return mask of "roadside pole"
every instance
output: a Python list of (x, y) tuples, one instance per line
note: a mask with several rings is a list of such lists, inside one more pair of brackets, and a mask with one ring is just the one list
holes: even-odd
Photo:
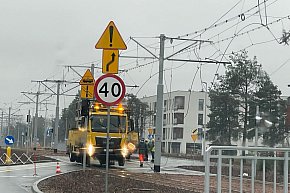
[(61, 81), (57, 82), (57, 100), (56, 109), (55, 124), (54, 133), (53, 131), (54, 137), (54, 153), (57, 153), (58, 143), (58, 135), (59, 119), (59, 103), (60, 87), (60, 82)]
[(110, 122), (110, 106), (107, 106), (107, 133), (106, 138), (107, 136), (106, 141), (106, 175), (105, 179), (106, 177), (105, 181), (106, 185), (105, 183), (105, 192), (108, 193), (108, 178), (109, 166), (108, 168), (109, 164), (109, 138)]
[[(94, 89), (94, 93), (97, 100), (98, 101), (107, 106), (107, 118), (106, 153), (106, 171), (105, 188), (105, 192), (108, 193), (108, 181), (109, 159), (109, 145), (110, 115), (110, 106), (118, 104), (124, 97), (126, 91), (125, 86), (123, 80), (114, 74), (118, 74), (119, 70), (119, 50), (126, 50), (127, 47), (115, 25), (113, 21), (110, 21), (108, 25), (102, 35), (98, 41), (95, 46), (96, 49), (103, 49), (102, 64), (102, 70), (103, 76), (99, 77), (95, 84)], [(93, 70), (94, 66), (92, 64), (92, 70), (94, 75)], [(104, 92), (103, 88), (104, 89), (108, 92)]]
[(8, 127), (7, 131), (8, 135), (7, 133), (8, 137), (10, 134), (10, 128), (11, 114), (11, 107), (9, 107), (9, 108), (8, 112), (9, 110), (8, 117)]
[[(1, 139), (2, 141), (2, 137), (3, 139), (5, 135), (4, 133), (3, 126), (3, 122), (4, 114), (2, 109), (1, 123), (1, 132), (0, 130), (1, 134)], [(0, 143), (1, 146), (3, 144), (1, 143)]]
[[(90, 112), (89, 114), (90, 108), (90, 100), (88, 99), (93, 99), (93, 89), (95, 81), (93, 76), (90, 71), (91, 70), (87, 70), (83, 76), (79, 83), (81, 86), (81, 90), (80, 97), (82, 100), (82, 111), (81, 115), (84, 116), (85, 119), (83, 137), (83, 171), (85, 171), (87, 160), (87, 140), (89, 120)], [(67, 117), (66, 119), (66, 133), (67, 131)]]
[(166, 35), (162, 34), (160, 36), (160, 47), (159, 66), (159, 76), (157, 88), (157, 105), (156, 122), (156, 126), (155, 145), (155, 151), (154, 168), (154, 172), (160, 172), (161, 158), (161, 140), (163, 124), (163, 74), (164, 56), (164, 52), (165, 36)]
[(30, 114), (30, 110), (28, 111), (27, 120), (27, 124), (26, 139), (26, 144), (25, 142), (26, 146), (26, 155), (28, 155), (29, 144), (30, 145), (31, 144), (30, 141), (30, 122), (31, 118)]
[(202, 84), (205, 84), (205, 89), (204, 104), (204, 114), (203, 129), (203, 138), (202, 142), (203, 160), (205, 163), (205, 159), (206, 143), (206, 125), (207, 121), (206, 120), (207, 116), (206, 112), (207, 113), (206, 109), (207, 107), (207, 82), (202, 82)]
[(85, 126), (84, 137), (84, 141), (83, 145), (84, 143), (83, 150), (83, 171), (85, 171), (86, 165), (86, 152), (87, 152), (86, 150), (87, 146), (86, 148), (87, 141), (87, 137), (88, 121), (88, 115), (86, 115), (85, 118), (85, 123), (84, 128)]
[[(259, 107), (257, 104), (256, 109), (256, 120), (255, 135), (255, 147), (258, 147), (258, 127), (260, 122), (260, 118)], [(256, 177), (257, 160), (258, 159), (255, 159), (254, 162), (255, 162), (254, 165), (254, 177)], [(257, 151), (255, 151), (255, 157), (257, 157)]]

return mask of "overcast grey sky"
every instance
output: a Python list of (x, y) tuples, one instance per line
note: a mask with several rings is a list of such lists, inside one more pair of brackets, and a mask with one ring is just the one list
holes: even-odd
[[(290, 70), (290, 47), (278, 43), (283, 29), (290, 31), (290, 19), (286, 17), (290, 14), (290, 0), (274, 0), (260, 1), (261, 5), (257, 6), (259, 1), (247, 0), (131, 0), (100, 1), (92, 0), (83, 1), (75, 0), (51, 0), (47, 1), (39, 0), (0, 0), (0, 62), (1, 70), (0, 87), (1, 91), (0, 100), (0, 108), (7, 109), (11, 104), (13, 108), (18, 108), (19, 102), (30, 101), (19, 92), (37, 92), (38, 84), (30, 80), (61, 79), (72, 81), (79, 81), (80, 77), (74, 72), (63, 66), (68, 65), (75, 65), (86, 66), (94, 63), (97, 67), (101, 67), (101, 50), (96, 50), (94, 46), (110, 21), (114, 21), (128, 48), (120, 55), (135, 56), (150, 56), (144, 50), (128, 38), (133, 37), (158, 56), (159, 50), (158, 37), (162, 32), (168, 37), (177, 37), (210, 40), (212, 44), (206, 43), (197, 45), (174, 58), (190, 59), (195, 60), (208, 58), (227, 61), (229, 53), (247, 48), (250, 57), (256, 56), (266, 72), (270, 74), (272, 81), (277, 85), (284, 95), (290, 95), (290, 90), (287, 86), (290, 82), (289, 74)], [(223, 64), (219, 67), (215, 64), (190, 63), (165, 61), (165, 83), (164, 91), (183, 90), (201, 90), (201, 81), (212, 82), (215, 73), (222, 74), (224, 70)], [(158, 62), (150, 59), (121, 59), (119, 63), (120, 68), (129, 71), (120, 74), (126, 85), (137, 85), (141, 87), (133, 89), (129, 88), (126, 90), (141, 97), (156, 94)], [(167, 40), (165, 47), (167, 56), (192, 43), (188, 41)], [(67, 106), (73, 97), (61, 97), (61, 107)], [(24, 105), (19, 108), (25, 113), (30, 109), (34, 114), (34, 105)], [(49, 116), (54, 114), (55, 106), (49, 105)], [(76, 85), (62, 85), (62, 91), (68, 89)], [(75, 68), (81, 74), (85, 73), (86, 68)], [(101, 70), (96, 70), (95, 77), (101, 76)], [(49, 87), (56, 91), (55, 85), (48, 83)], [(55, 103), (55, 97), (51, 97), (49, 103)], [(69, 94), (75, 94), (78, 89), (74, 89)], [(45, 89), (42, 85), (39, 90), (44, 91)], [(237, 16), (244, 13), (243, 18)], [(44, 116), (44, 110), (39, 113)], [(217, 24), (216, 28), (211, 24)], [(43, 95), (41, 100), (47, 97)]]

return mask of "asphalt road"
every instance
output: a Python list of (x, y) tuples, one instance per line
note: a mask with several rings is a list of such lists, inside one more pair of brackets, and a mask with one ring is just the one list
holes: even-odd
[[(203, 166), (204, 164), (203, 162), (196, 160), (185, 159), (179, 158), (175, 158), (162, 156), (161, 161), (161, 173), (176, 174), (197, 175), (203, 175), (203, 173), (201, 172), (185, 170), (186, 169), (176, 168), (179, 166), (193, 166), (191, 165), (198, 166)], [(140, 168), (140, 163), (137, 159), (138, 155), (134, 155), (133, 154), (132, 159), (126, 161), (125, 166), (118, 166), (117, 162), (114, 167), (118, 168), (122, 168), (126, 170), (131, 172), (142, 173), (153, 173), (154, 164), (149, 161), (148, 162), (144, 162), (144, 167)], [(52, 158), (59, 160), (63, 163), (69, 164), (70, 163), (68, 157), (58, 156), (52, 156)], [(99, 162), (95, 160), (91, 160), (92, 167), (97, 166), (99, 167)], [(82, 165), (74, 163), (71, 164), (76, 165), (77, 165), (82, 168)]]
[[(35, 181), (48, 176), (53, 175), (56, 173), (56, 162), (51, 162), (49, 163), (37, 163), (36, 166), (36, 174), (38, 175), (34, 175), (35, 173), (34, 165), (32, 164), (22, 165), (4, 166), (0, 167), (0, 188), (1, 192), (12, 193), (17, 193), (32, 192), (31, 187)], [(70, 171), (79, 169), (81, 168), (79, 166), (65, 163), (60, 163), (62, 173), (63, 172)]]

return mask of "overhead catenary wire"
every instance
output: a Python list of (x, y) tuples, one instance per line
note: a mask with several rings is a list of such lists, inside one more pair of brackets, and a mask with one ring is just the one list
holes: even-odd
[[(224, 39), (217, 41), (219, 42), (214, 42), (217, 43), (231, 39), (232, 37)], [(256, 7), (256, 6), (252, 8), (245, 12), (244, 13), (248, 12)], [(235, 36), (240, 36), (245, 34), (236, 35), (235, 33)], [(270, 4), (268, 5), (270, 5), (277, 1), (278, 0), (275, 1)], [(259, 27), (256, 29), (261, 29)], [(187, 51), (188, 52), (190, 49), (187, 50)], [(253, 28), (252, 31), (254, 31)], [(278, 22), (280, 19), (277, 21)], [(272, 21), (272, 23), (273, 23), (273, 22)], [(249, 31), (250, 31), (250, 30), (249, 29)], [(202, 45), (202, 47), (203, 47), (203, 46)], [(142, 65), (141, 64), (141, 66), (142, 66)]]
[[(208, 27), (204, 28), (200, 30), (199, 30), (183, 35), (177, 37), (184, 37), (189, 36), (194, 34), (198, 34), (209, 30), (210, 29), (218, 27), (224, 24), (226, 24), (230, 22), (236, 20), (234, 19), (239, 19), (244, 15), (245, 15), (249, 12), (256, 8), (257, 8), (258, 5), (256, 5), (253, 7), (244, 12), (242, 12), (242, 13), (218, 23), (217, 22), (221, 19), (236, 7), (241, 1), (240, 1), (237, 3), (224, 14), (216, 21)], [(266, 0), (266, 2), (268, 1), (270, 0)], [(273, 1), (275, 2), (278, 0)], [(245, 19), (247, 19), (246, 17)]]
[(275, 74), (277, 72), (290, 61), (290, 58), (287, 59), (287, 60), (280, 65), (277, 69), (273, 71), (270, 75), (271, 76)]

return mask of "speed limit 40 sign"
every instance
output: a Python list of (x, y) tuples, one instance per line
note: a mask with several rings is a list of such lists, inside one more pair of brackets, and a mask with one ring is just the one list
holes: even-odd
[(117, 104), (124, 98), (125, 92), (125, 85), (122, 79), (116, 75), (112, 74), (105, 74), (96, 80), (94, 88), (94, 93), (97, 100), (98, 101), (107, 106), (112, 106)]

